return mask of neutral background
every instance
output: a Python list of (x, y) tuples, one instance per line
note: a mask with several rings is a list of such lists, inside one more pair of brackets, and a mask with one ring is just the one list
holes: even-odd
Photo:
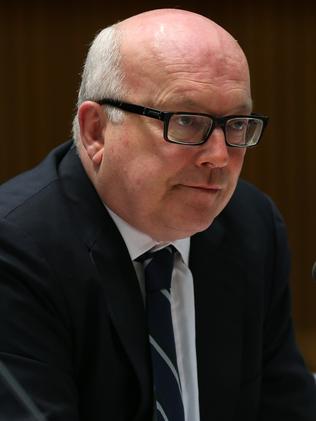
[(89, 45), (96, 33), (103, 27), (136, 13), (154, 8), (165, 7), (185, 8), (211, 17), (231, 32), (239, 42), (248, 56), (252, 78), (253, 96), (255, 100), (254, 111), (270, 115), (270, 123), (261, 144), (248, 152), (243, 177), (253, 182), (272, 197), (280, 209), (287, 223), (293, 260), (292, 282), (294, 319), (298, 340), (308, 365), (312, 370), (316, 371), (316, 285), (311, 278), (311, 268), (316, 256), (316, 217), (315, 160), (316, 150), (316, 2), (304, 0), (294, 2), (278, 0), (261, 2), (250, 0), (194, 1), (159, 1), (115, 2), (90, 0), (62, 1), (23, 1), (5, 2), (0, 0), (0, 126), (1, 130), (0, 149), (0, 182), (34, 165), (54, 146), (64, 141), (69, 137), (82, 64)]

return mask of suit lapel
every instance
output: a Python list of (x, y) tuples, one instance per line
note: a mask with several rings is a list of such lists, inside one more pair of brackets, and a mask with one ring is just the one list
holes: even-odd
[(245, 273), (232, 253), (232, 245), (228, 233), (218, 218), (212, 225), (210, 229), (193, 237), (191, 242), (190, 263), (194, 281), (196, 329), (196, 338), (198, 373), (200, 408), (201, 420), (210, 420), (214, 419), (229, 420), (233, 418), (234, 402), (238, 391), (241, 374), (240, 369), (242, 364), (243, 314), (245, 287)]
[(139, 406), (139, 413), (144, 413), (144, 409), (152, 399), (152, 384), (149, 359), (148, 340), (144, 306), (137, 277), (126, 246), (118, 230), (84, 171), (76, 152), (72, 149), (65, 157), (60, 167), (60, 177), (61, 185), (69, 203), (74, 221), (74, 226), (78, 226), (78, 234), (86, 245), (90, 257), (97, 269), (100, 282), (104, 287), (104, 295), (114, 327), (122, 344), (140, 383), (142, 400)]
[[(92, 250), (92, 256), (104, 284), (105, 291), (105, 295), (112, 320), (122, 343), (135, 371), (147, 400), (150, 396), (151, 388), (151, 380), (148, 368), (150, 359), (148, 349), (148, 342), (147, 329), (144, 306), (137, 277), (125, 244), (112, 220), (108, 220), (107, 227), (95, 243)], [(107, 219), (111, 218), (107, 214)]]

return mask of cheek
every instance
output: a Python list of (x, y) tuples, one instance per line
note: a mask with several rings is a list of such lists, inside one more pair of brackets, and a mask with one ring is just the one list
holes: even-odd
[(160, 157), (151, 152), (149, 153), (136, 147), (125, 141), (120, 144), (120, 147), (112, 147), (108, 150), (108, 154), (105, 158), (103, 163), (104, 173), (103, 179), (107, 181), (111, 180), (112, 187), (118, 191), (123, 192), (125, 196), (137, 196), (139, 200), (146, 200), (146, 194), (149, 201), (150, 199), (149, 195), (159, 194), (159, 190), (165, 179), (164, 162)]
[(127, 199), (134, 202), (136, 197), (141, 202), (139, 206), (147, 206), (147, 204), (161, 201), (172, 183), (177, 174), (182, 172), (188, 165), (187, 161), (190, 156), (187, 149), (183, 150), (177, 145), (173, 145), (164, 141), (152, 128), (145, 125), (142, 129), (136, 131), (135, 127), (124, 127), (123, 135), (117, 133), (117, 136), (109, 136), (104, 148), (103, 167), (103, 190), (111, 189), (112, 196), (117, 191)]
[(246, 149), (244, 149), (232, 148), (230, 152), (230, 163), (231, 173), (234, 177), (237, 180), (239, 176), (243, 165)]
[(226, 172), (228, 184), (228, 187), (223, 197), (224, 206), (226, 206), (234, 192), (241, 172), (244, 160), (245, 154), (245, 149), (232, 148), (230, 152), (230, 158), (229, 165)]

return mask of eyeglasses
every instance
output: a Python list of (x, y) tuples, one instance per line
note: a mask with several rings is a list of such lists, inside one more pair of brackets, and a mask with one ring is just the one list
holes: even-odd
[(257, 145), (268, 121), (268, 117), (256, 114), (246, 115), (233, 115), (217, 118), (207, 114), (200, 113), (178, 112), (165, 112), (158, 110), (116, 100), (106, 98), (95, 102), (101, 105), (109, 105), (120, 109), (129, 112), (142, 115), (162, 121), (164, 125), (163, 130), (163, 136), (166, 141), (177, 144), (193, 146), (205, 143), (213, 132), (215, 128), (220, 127), (224, 131), (226, 145), (233, 147), (245, 148)]

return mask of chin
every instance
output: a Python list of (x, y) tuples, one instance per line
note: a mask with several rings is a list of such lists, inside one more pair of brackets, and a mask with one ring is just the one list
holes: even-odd
[(194, 233), (202, 232), (209, 228), (212, 224), (214, 220), (214, 218), (213, 218), (209, 220), (208, 221), (208, 222), (204, 224), (199, 224), (192, 230), (192, 234), (190, 235), (196, 234)]
[(184, 227), (185, 226), (179, 227), (179, 234), (181, 233), (177, 239), (179, 239), (189, 237), (197, 233), (202, 232), (209, 228), (213, 222), (215, 217), (211, 217), (213, 218), (208, 218), (204, 223), (200, 218), (195, 224), (191, 223), (190, 226)]

